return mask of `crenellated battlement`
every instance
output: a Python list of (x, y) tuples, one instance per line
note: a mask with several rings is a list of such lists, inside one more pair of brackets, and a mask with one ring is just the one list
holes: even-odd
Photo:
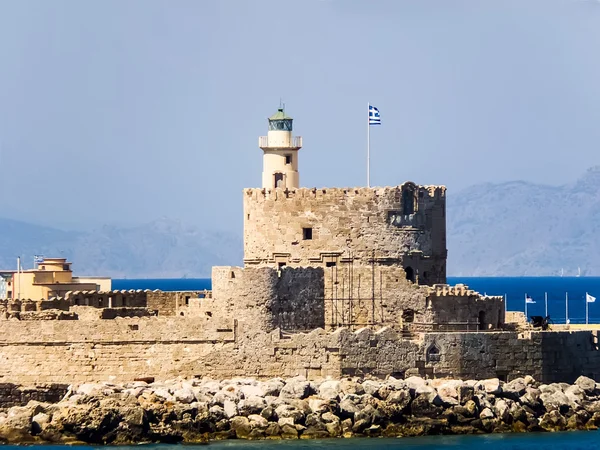
[(433, 200), (441, 199), (445, 199), (446, 187), (442, 185), (429, 185), (419, 186), (412, 182), (406, 182), (397, 186), (374, 187), (330, 188), (296, 188), (292, 189), (282, 188), (275, 188), (271, 189), (261, 188), (248, 188), (244, 189), (244, 195), (257, 201), (264, 200), (282, 201), (299, 198), (306, 199), (319, 199), (323, 201), (336, 201), (340, 199), (373, 199), (391, 197), (399, 201), (403, 188), (407, 186), (411, 186), (415, 188), (418, 193), (422, 193)]
[(462, 284), (458, 284), (453, 286), (446, 284), (435, 284), (433, 287), (433, 294), (438, 297), (451, 296), (469, 296), (467, 297), (479, 296), (478, 292), (471, 289), (466, 285)]

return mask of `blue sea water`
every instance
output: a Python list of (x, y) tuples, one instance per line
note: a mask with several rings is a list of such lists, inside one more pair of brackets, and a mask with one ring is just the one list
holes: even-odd
[[(450, 450), (476, 450), (483, 447), (487, 450), (595, 450), (600, 448), (600, 434), (595, 431), (585, 431), (581, 432), (545, 433), (480, 435), (466, 436), (432, 436), (408, 438), (306, 440), (296, 441), (247, 441), (235, 440), (214, 442), (206, 446), (187, 445), (183, 447), (178, 445), (143, 445), (143, 450), (179, 450), (183, 448), (193, 450), (319, 450), (323, 449), (332, 450), (431, 450), (435, 449)], [(91, 447), (75, 446), (50, 446), (35, 445), (27, 447), (31, 450), (89, 450)], [(141, 446), (121, 446), (118, 450), (139, 450)], [(6, 450), (19, 450), (23, 448), (19, 446), (2, 446)]]
[[(586, 292), (598, 299), (595, 303), (588, 303), (588, 317), (589, 323), (600, 323), (600, 277), (453, 277), (448, 279), (449, 284), (463, 283), (482, 294), (506, 296), (507, 311), (525, 311), (525, 294), (529, 295), (536, 303), (527, 305), (527, 316), (536, 315), (549, 315), (554, 323), (565, 323), (568, 308), (568, 318), (571, 324), (581, 324), (586, 322), (586, 303), (585, 298)], [(547, 293), (547, 314), (545, 298)]]
[[(568, 317), (571, 324), (585, 324), (586, 312), (585, 292), (599, 298), (595, 303), (588, 303), (588, 323), (600, 323), (600, 277), (448, 277), (448, 283), (452, 285), (462, 283), (483, 294), (506, 296), (507, 310), (512, 311), (525, 311), (525, 294), (531, 296), (535, 303), (526, 305), (528, 316), (535, 315), (546, 315), (545, 293), (547, 296), (547, 312), (554, 323), (565, 323), (568, 308)], [(191, 279), (184, 278), (180, 279), (113, 279), (113, 289), (157, 289), (166, 291), (211, 289), (211, 280), (205, 278)], [(566, 299), (568, 293), (568, 305)]]

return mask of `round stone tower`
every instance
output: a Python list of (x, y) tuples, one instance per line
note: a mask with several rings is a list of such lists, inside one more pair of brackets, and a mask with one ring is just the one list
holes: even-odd
[(263, 162), (262, 187), (267, 189), (278, 188), (299, 188), (298, 151), (302, 146), (302, 138), (298, 136), (292, 136), (292, 125), (293, 119), (285, 114), (284, 109), (280, 108), (275, 114), (268, 119), (269, 125), (268, 135), (259, 137), (259, 147), (264, 151)]

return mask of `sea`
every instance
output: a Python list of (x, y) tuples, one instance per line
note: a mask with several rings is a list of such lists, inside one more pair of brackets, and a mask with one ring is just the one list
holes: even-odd
[[(596, 431), (573, 431), (575, 432), (478, 435), (464, 436), (430, 436), (406, 438), (324, 439), (325, 440), (248, 441), (236, 440), (213, 442), (206, 446), (187, 445), (183, 447), (178, 445), (166, 445), (122, 446), (117, 449), (122, 450), (179, 450), (183, 448), (187, 450), (353, 450), (431, 450), (435, 449), (448, 450), (478, 450), (482, 448), (489, 450), (595, 450), (600, 448), (600, 433)], [(35, 445), (27, 447), (31, 450), (89, 450), (91, 447), (75, 446), (48, 446)], [(19, 450), (23, 448), (19, 446), (3, 446), (3, 450)]]
[[(563, 324), (568, 320), (570, 324), (586, 324), (586, 308), (588, 323), (600, 324), (600, 277), (449, 277), (447, 282), (451, 285), (464, 284), (470, 288), (484, 295), (498, 295), (506, 297), (506, 310), (511, 311), (524, 311), (527, 306), (527, 315), (550, 316), (550, 323)], [(211, 289), (211, 280), (206, 278), (182, 278), (180, 279), (113, 279), (112, 288), (118, 290), (143, 289), (171, 291)], [(586, 294), (599, 300), (592, 302), (586, 302)], [(526, 295), (535, 303), (525, 303)]]

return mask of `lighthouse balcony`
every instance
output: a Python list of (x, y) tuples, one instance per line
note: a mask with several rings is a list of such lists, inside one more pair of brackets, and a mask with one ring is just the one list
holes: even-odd
[(283, 149), (287, 148), (292, 149), (298, 149), (302, 147), (302, 137), (300, 136), (291, 137), (288, 139), (271, 139), (267, 136), (259, 136), (259, 147), (264, 149), (265, 148), (270, 148)]

